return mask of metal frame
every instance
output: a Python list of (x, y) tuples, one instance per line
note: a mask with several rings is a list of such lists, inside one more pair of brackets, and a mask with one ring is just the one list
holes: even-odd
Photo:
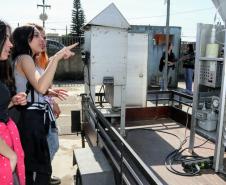
[(226, 86), (226, 46), (226, 31), (225, 33), (224, 52), (224, 62), (222, 74), (221, 93), (220, 100), (222, 100), (220, 104), (220, 110), (221, 110), (219, 114), (219, 124), (217, 132), (218, 132), (218, 136), (216, 145), (215, 154), (214, 153), (215, 159), (215, 171), (225, 173), (224, 168), (224, 164), (223, 164), (225, 148), (223, 140), (226, 140), (224, 133), (226, 134), (226, 122), (225, 118), (226, 112), (225, 106), (226, 96), (226, 90), (225, 92)]
[[(208, 41), (209, 36), (211, 33), (212, 25), (204, 24), (199, 23), (197, 27), (196, 51), (195, 62), (195, 71), (194, 88), (193, 103), (192, 116), (190, 134), (189, 151), (192, 152), (194, 147), (195, 137), (195, 133), (197, 132), (203, 136), (215, 142), (214, 160), (214, 164), (213, 166), (216, 172), (224, 173), (224, 166), (223, 162), (224, 158), (224, 152), (225, 148), (224, 143), (224, 139), (226, 142), (226, 138), (224, 138), (224, 134), (226, 134), (225, 112), (225, 108), (226, 92), (225, 93), (226, 85), (226, 59), (225, 54), (224, 59), (220, 58), (209, 58), (205, 57), (205, 48)], [(196, 113), (199, 107), (199, 102), (202, 102), (204, 98), (214, 94), (218, 94), (221, 100), (219, 109), (217, 130), (215, 133), (206, 131), (198, 128), (197, 125)], [(201, 63), (206, 61), (224, 61), (223, 64), (222, 78), (221, 85), (220, 89), (216, 89), (210, 88), (212, 87), (207, 85), (209, 84), (203, 85), (200, 82), (200, 68)], [(220, 38), (217, 39), (223, 39), (223, 35), (219, 34), (223, 32), (218, 32), (219, 35), (215, 35)], [(226, 35), (225, 33), (224, 38), (224, 44), (225, 46)], [(224, 47), (224, 54), (226, 51)]]
[[(156, 97), (154, 98), (147, 98), (147, 101), (155, 102), (155, 106), (159, 106), (159, 102), (160, 103), (164, 101), (168, 101), (168, 104), (170, 104), (170, 102), (173, 107), (175, 104), (175, 102), (180, 104), (179, 105), (179, 106), (184, 105), (190, 107), (192, 107), (192, 103), (193, 97), (190, 95), (173, 90), (169, 90), (171, 91), (148, 91), (148, 95), (152, 95)], [(189, 101), (191, 101), (191, 103), (186, 103)]]
[[(157, 90), (147, 91), (147, 101), (154, 102), (155, 102), (155, 106), (159, 106), (160, 103), (166, 101), (173, 106), (176, 104), (174, 103), (179, 103), (179, 106), (184, 105), (190, 107), (194, 106), (192, 105), (193, 97), (190, 95), (174, 90), (162, 91)], [(100, 108), (101, 106), (102, 108), (104, 103), (109, 103), (106, 101), (104, 101), (104, 93), (98, 93), (94, 94), (98, 97), (98, 101), (94, 102), (100, 104)], [(187, 102), (191, 101), (190, 102), (190, 103)], [(149, 95), (149, 99), (148, 97)], [(150, 97), (151, 96), (153, 97)]]

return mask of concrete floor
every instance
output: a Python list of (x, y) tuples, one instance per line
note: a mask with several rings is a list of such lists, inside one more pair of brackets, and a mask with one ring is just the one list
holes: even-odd
[(57, 120), (57, 122), (59, 130), (59, 138), (60, 146), (59, 150), (53, 160), (52, 165), (53, 171), (53, 175), (59, 177), (62, 181), (61, 185), (74, 185), (74, 176), (76, 172), (76, 166), (73, 166), (72, 162), (73, 160), (73, 150), (77, 148), (81, 148), (81, 139), (80, 135), (74, 134), (71, 133), (71, 110), (80, 110), (81, 106), (81, 100), (79, 94), (83, 92), (84, 92), (84, 85), (76, 84), (69, 84), (65, 85), (55, 85), (56, 88), (62, 88), (68, 91), (69, 97), (64, 101), (55, 100), (58, 102), (62, 112), (60, 116)]
[(72, 159), (73, 153), (73, 149), (80, 148), (81, 148), (81, 141), (80, 136), (74, 135), (62, 135), (64, 136), (60, 136), (60, 147), (52, 163), (53, 171), (53, 175), (58, 177), (60, 178), (62, 182), (61, 184), (64, 185), (74, 185), (74, 181), (73, 180), (76, 173), (77, 166), (73, 166), (73, 157)]

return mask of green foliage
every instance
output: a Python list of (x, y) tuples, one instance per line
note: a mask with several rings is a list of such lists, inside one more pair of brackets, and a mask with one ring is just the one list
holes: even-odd
[(82, 29), (80, 29), (84, 26), (85, 22), (85, 17), (84, 12), (81, 6), (80, 0), (74, 0), (73, 3), (72, 16), (71, 33), (74, 36), (80, 37), (84, 33)]

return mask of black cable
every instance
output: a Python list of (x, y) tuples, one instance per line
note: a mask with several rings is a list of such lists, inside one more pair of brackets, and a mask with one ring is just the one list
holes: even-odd
[[(174, 162), (180, 162), (181, 164), (186, 161), (186, 162), (189, 161), (200, 159), (207, 159), (210, 157), (203, 157), (196, 155), (188, 155), (190, 156), (184, 155), (183, 157), (182, 153), (189, 148), (187, 147), (183, 149), (182, 150), (182, 145), (180, 148), (175, 150), (171, 155), (171, 153), (166, 157), (165, 162), (166, 168), (173, 173), (178, 174), (176, 175), (187, 176), (192, 176), (199, 175), (200, 171), (200, 169), (196, 168), (196, 171), (185, 172), (176, 171), (178, 170), (174, 169), (172, 165), (176, 163)], [(210, 140), (208, 138), (205, 142), (199, 145), (194, 147), (195, 148), (199, 148), (205, 144)], [(170, 167), (170, 168), (167, 166), (168, 164)], [(193, 170), (192, 168), (191, 170)], [(190, 159), (187, 159), (188, 158)]]
[[(182, 152), (189, 148), (187, 148), (180, 151), (181, 150), (183, 145), (187, 142), (187, 138), (188, 138), (186, 135), (188, 123), (188, 116), (189, 106), (188, 106), (186, 119), (185, 132), (185, 138), (181, 144), (181, 146), (180, 147), (169, 154), (167, 156), (165, 160), (165, 165), (168, 170), (173, 173), (178, 175), (187, 176), (192, 176), (197, 175), (200, 171), (199, 167), (198, 170), (196, 167), (196, 171), (192, 171), (191, 173), (186, 173), (177, 171), (172, 165), (176, 162), (178, 163), (179, 162), (181, 163), (187, 161), (192, 159), (190, 158), (196, 158), (196, 161), (198, 157), (201, 158), (198, 156), (182, 156)], [(170, 167), (170, 168), (168, 167), (169, 165)], [(189, 158), (191, 159), (186, 159)]]
[[(195, 168), (191, 168), (191, 171), (187, 172), (181, 172), (177, 170), (172, 166), (175, 164), (182, 164), (182, 162), (195, 160), (200, 159), (206, 159), (210, 157), (204, 157), (196, 155), (182, 155), (183, 152), (189, 148), (187, 147), (183, 149), (182, 150), (183, 145), (187, 142), (187, 136), (182, 142), (181, 140), (178, 136), (172, 133), (160, 130), (156, 130), (149, 128), (137, 128), (139, 129), (128, 130), (127, 129), (128, 133), (132, 131), (143, 130), (155, 132), (159, 132), (171, 135), (175, 137), (179, 140), (180, 144), (179, 147), (168, 154), (165, 159), (165, 165), (167, 169), (168, 170), (173, 173), (178, 175), (185, 176), (195, 176), (200, 174), (200, 168), (196, 166)], [(209, 141), (209, 139), (208, 139), (203, 143), (193, 148), (199, 148), (201, 147)]]
[[(127, 130), (128, 133), (134, 131), (140, 130), (149, 131), (153, 131), (151, 132), (155, 131), (153, 132), (159, 132), (164, 133), (177, 137), (180, 142), (180, 146), (183, 142), (184, 141), (180, 141), (182, 140), (176, 135), (172, 133), (160, 130), (156, 130), (148, 127), (144, 128), (138, 128), (130, 130)], [(127, 135), (126, 136), (127, 138)]]

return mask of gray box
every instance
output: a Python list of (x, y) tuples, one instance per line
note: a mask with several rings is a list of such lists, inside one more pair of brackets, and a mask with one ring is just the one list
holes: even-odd
[(88, 148), (76, 149), (74, 150), (74, 154), (80, 173), (82, 185), (115, 185), (114, 174), (112, 169), (108, 162), (103, 153), (99, 147), (90, 147), (92, 148)]

